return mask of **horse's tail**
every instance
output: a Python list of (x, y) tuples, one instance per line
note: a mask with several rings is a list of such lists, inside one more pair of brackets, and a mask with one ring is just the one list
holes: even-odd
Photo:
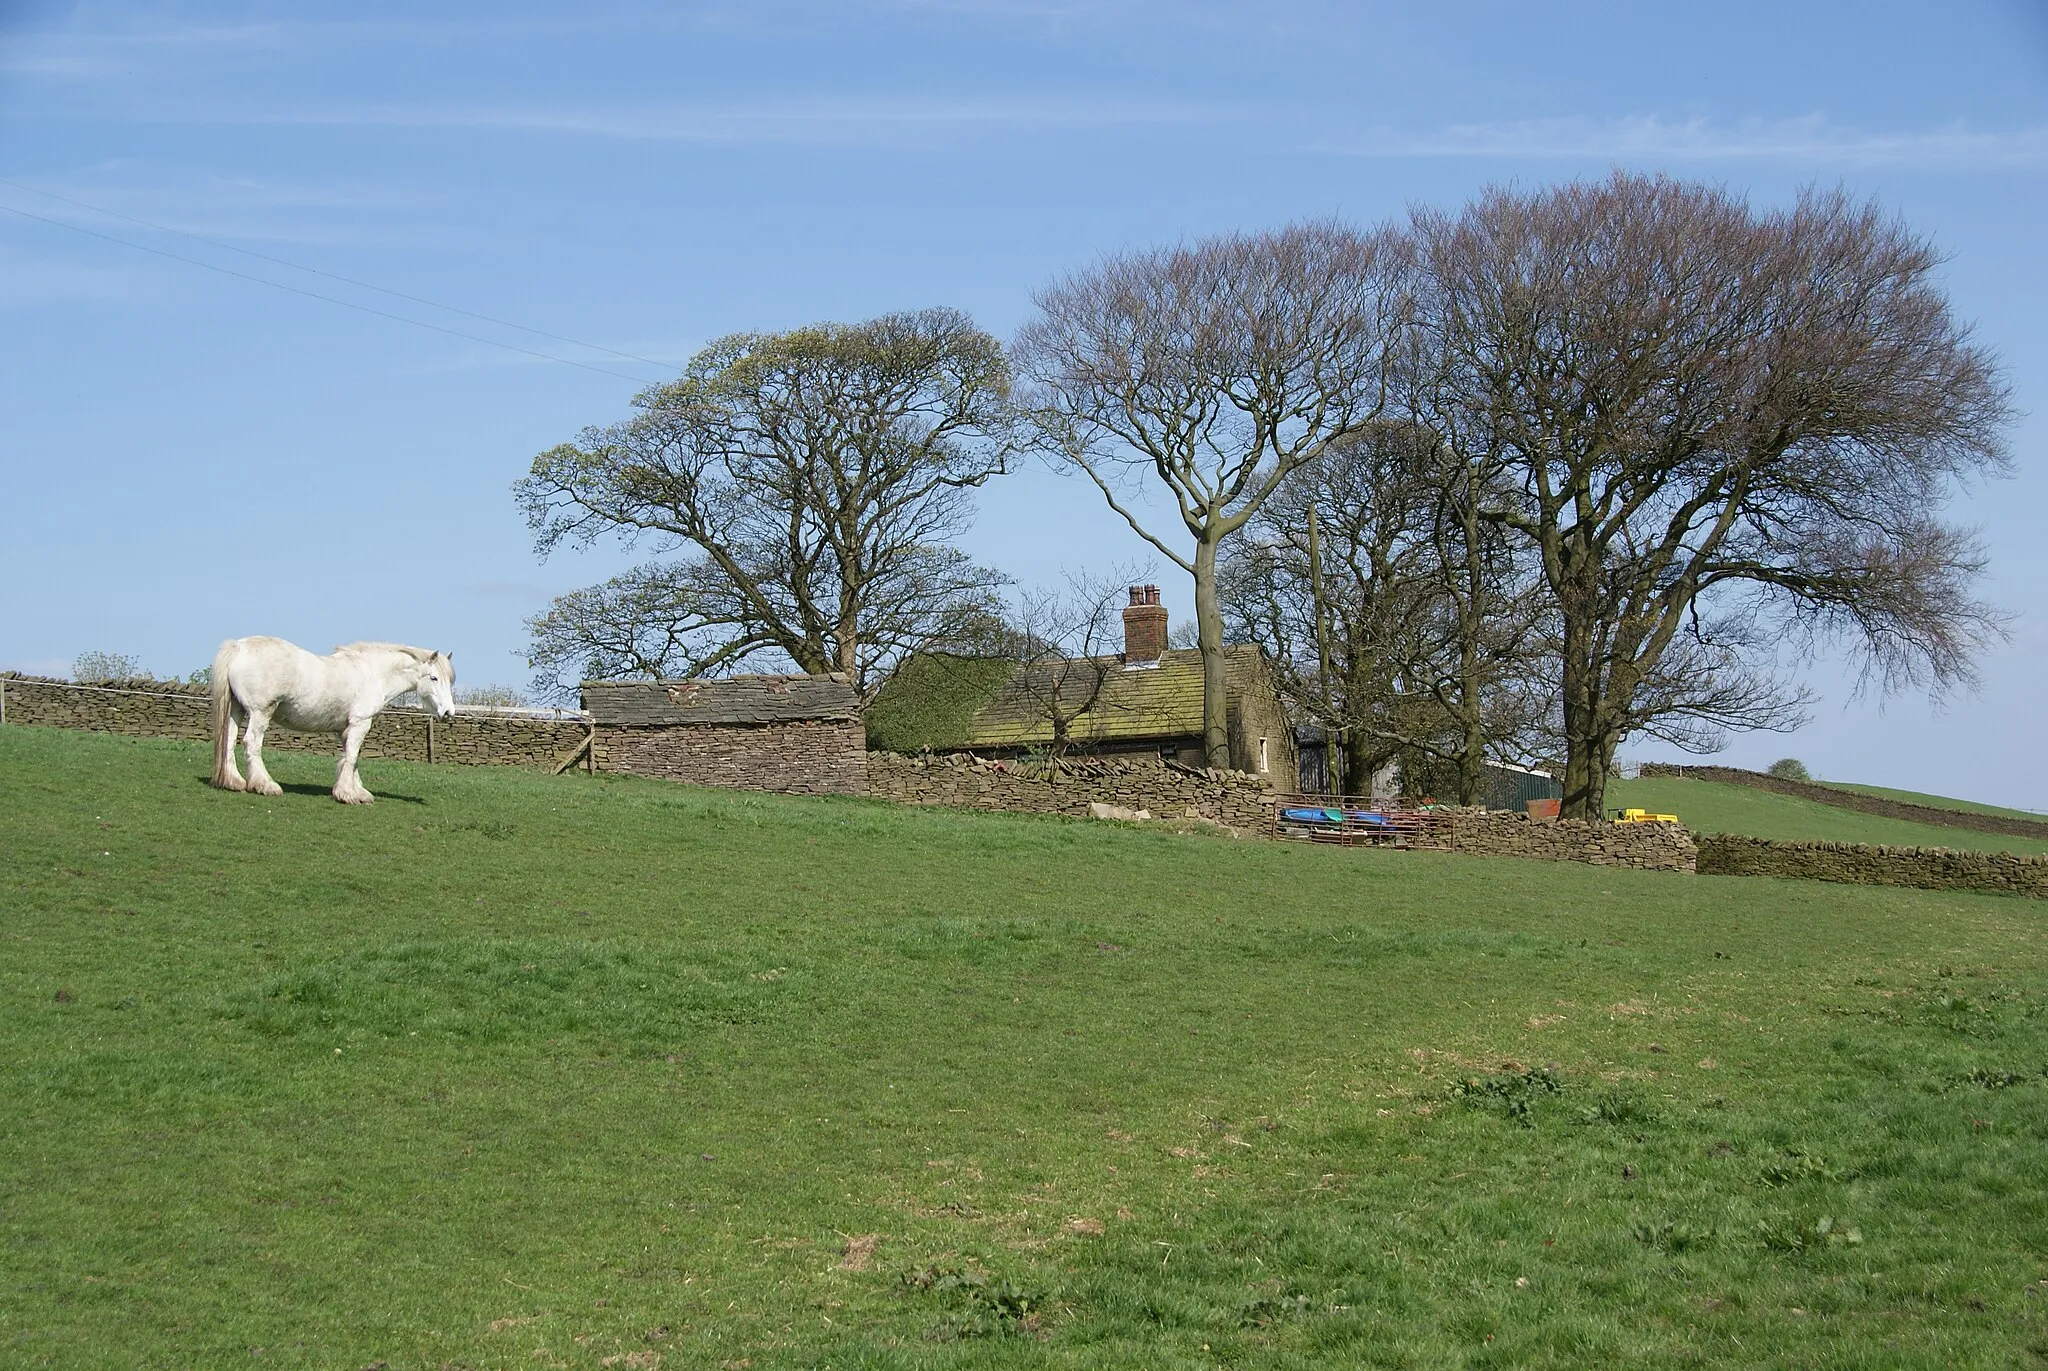
[(232, 697), (229, 680), (231, 665), (236, 654), (236, 640), (226, 640), (217, 651), (210, 670), (210, 698), (215, 768), (211, 783), (219, 788), (238, 791), (245, 789), (245, 783), (236, 768), (234, 759), (235, 727), (232, 717)]

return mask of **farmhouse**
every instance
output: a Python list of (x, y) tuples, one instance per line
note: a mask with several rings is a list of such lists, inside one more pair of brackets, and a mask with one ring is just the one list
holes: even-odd
[[(971, 751), (993, 757), (1020, 755), (1054, 743), (1054, 714), (1066, 722), (1067, 740), (1075, 750), (1097, 755), (1148, 753), (1195, 768), (1206, 764), (1202, 743), (1203, 672), (1199, 651), (1167, 648), (1168, 615), (1156, 586), (1133, 586), (1123, 615), (1123, 653), (1025, 664), (936, 653), (914, 655), (886, 682), (869, 711), (869, 740), (877, 748), (896, 752)], [(1280, 791), (1296, 788), (1295, 745), (1268, 664), (1259, 646), (1227, 647), (1227, 711), (1231, 768), (1262, 777)]]
[(844, 674), (824, 675), (747, 675), (705, 680), (587, 681), (581, 684), (582, 705), (593, 723), (594, 768), (715, 786), (805, 794), (866, 794), (865, 742), (858, 691)]

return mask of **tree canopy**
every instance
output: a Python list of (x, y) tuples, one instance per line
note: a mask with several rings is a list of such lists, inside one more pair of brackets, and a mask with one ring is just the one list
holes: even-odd
[(1789, 208), (1758, 213), (1724, 189), (1620, 172), (1607, 180), (1532, 192), (1491, 191), (1459, 213), (1417, 215), (1418, 319), (1427, 340), (1427, 418), (1471, 459), (1494, 461), (1514, 488), (1486, 517), (1527, 541), (1557, 613), (1567, 815), (1597, 816), (1617, 742), (1636, 730), (1711, 745), (1720, 727), (1777, 727), (1797, 720), (1800, 700), (1780, 687), (1773, 653), (1785, 643), (1848, 641), (1883, 688), (1923, 684), (1937, 691), (1970, 681), (1974, 653), (2000, 631), (1997, 613), (1972, 593), (1984, 560), (1971, 534), (1939, 517), (1958, 483), (2006, 470), (2003, 431), (2011, 407), (1993, 361), (1953, 316), (1934, 276), (1938, 255), (1895, 220), (1840, 193), (1806, 192)]
[(679, 380), (641, 393), (633, 417), (542, 453), (515, 490), (543, 556), (561, 544), (651, 538), (670, 556), (560, 599), (532, 621), (532, 663), (546, 675), (698, 675), (768, 657), (813, 674), (845, 672), (868, 692), (903, 653), (965, 629), (989, 612), (1002, 579), (951, 545), (972, 520), (966, 492), (1004, 470), (1009, 454), (1009, 372), (1001, 346), (956, 310), (932, 309), (849, 325), (823, 324), (782, 334), (737, 334), (704, 348)]

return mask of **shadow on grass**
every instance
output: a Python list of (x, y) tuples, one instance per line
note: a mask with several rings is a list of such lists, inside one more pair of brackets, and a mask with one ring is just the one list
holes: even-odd
[[(280, 783), (280, 787), (285, 794), (331, 798), (331, 786), (303, 783)], [(428, 803), (422, 797), (400, 794), (387, 791), (375, 791), (375, 799), (382, 801), (386, 800), (419, 805)], [(196, 778), (200, 785), (211, 788), (211, 775), (203, 775)]]

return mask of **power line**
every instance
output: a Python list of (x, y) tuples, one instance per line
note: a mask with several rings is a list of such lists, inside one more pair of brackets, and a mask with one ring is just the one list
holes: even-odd
[(621, 379), (645, 386), (648, 380), (591, 364), (530, 349), (309, 290), (129, 240), (0, 203), (0, 210), (129, 248), (320, 301), (492, 347)]
[(287, 260), (217, 239), (179, 229), (0, 177), (0, 184), (103, 215), (282, 266), (389, 296), (553, 340), (674, 371), (680, 369), (671, 363), (644, 357), (508, 321)]

